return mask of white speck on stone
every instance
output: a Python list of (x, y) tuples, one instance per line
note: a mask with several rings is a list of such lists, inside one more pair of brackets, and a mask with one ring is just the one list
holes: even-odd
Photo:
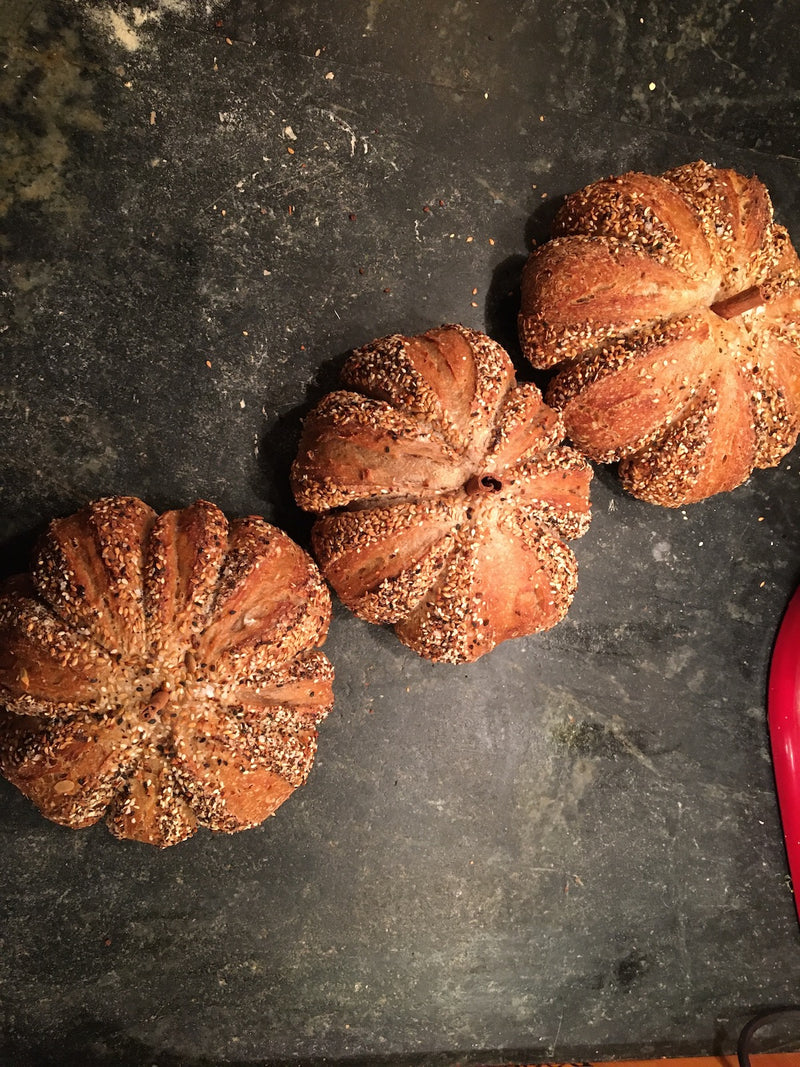
[(671, 546), (669, 542), (665, 541), (659, 541), (653, 546), (652, 553), (653, 558), (658, 562), (664, 562), (668, 560), (671, 554)]

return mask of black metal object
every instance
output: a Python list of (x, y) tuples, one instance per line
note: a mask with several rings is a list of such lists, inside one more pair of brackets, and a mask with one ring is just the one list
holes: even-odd
[(750, 1067), (750, 1059), (752, 1039), (756, 1032), (789, 1015), (796, 1014), (800, 1023), (800, 1006), (794, 1006), (768, 1010), (753, 1017), (742, 1029), (737, 1045), (737, 1054), (740, 1067)]

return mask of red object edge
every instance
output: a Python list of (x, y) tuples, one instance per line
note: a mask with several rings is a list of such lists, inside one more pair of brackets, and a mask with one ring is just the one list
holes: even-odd
[(792, 596), (779, 626), (771, 658), (768, 689), (768, 720), (775, 778), (785, 841), (797, 912), (800, 920), (800, 796), (800, 587)]

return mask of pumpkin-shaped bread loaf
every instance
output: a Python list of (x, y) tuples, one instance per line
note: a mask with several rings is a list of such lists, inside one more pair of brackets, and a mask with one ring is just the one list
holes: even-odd
[(259, 824), (307, 779), (316, 751), (316, 726), (332, 707), (332, 667), (316, 646), (324, 640), (330, 614), (330, 597), (312, 560), (281, 531), (254, 516), (228, 522), (217, 506), (204, 502), (159, 515), (137, 498), (113, 497), (94, 502), (73, 516), (53, 521), (35, 553), (30, 574), (10, 581), (0, 602), (0, 770), (52, 820), (77, 829), (104, 817), (115, 836), (166, 846), (181, 841), (201, 826), (229, 833)]
[(758, 467), (774, 467), (796, 442), (800, 409), (800, 264), (785, 229), (775, 223), (768, 191), (759, 180), (696, 161), (656, 177), (636, 172), (599, 181), (568, 197), (555, 218), (554, 238), (530, 256), (523, 275), (519, 326), (523, 351), (537, 368), (557, 368), (545, 399), (563, 413), (568, 438), (594, 461), (619, 461), (623, 485), (637, 497), (674, 508), (738, 486)]
[(394, 334), (351, 353), (342, 371), (343, 390), (331, 393), (307, 416), (291, 479), (299, 506), (321, 514), (312, 530), (313, 549), (323, 572), (344, 603), (364, 620), (393, 624), (400, 639), (427, 659), (456, 663), (474, 660), (503, 640), (547, 629), (564, 617), (577, 585), (577, 563), (563, 539), (579, 537), (588, 528), (590, 467), (578, 453), (562, 445), (563, 428), (560, 416), (545, 405), (534, 384), (517, 384), (509, 355), (487, 336), (454, 324), (411, 338)]

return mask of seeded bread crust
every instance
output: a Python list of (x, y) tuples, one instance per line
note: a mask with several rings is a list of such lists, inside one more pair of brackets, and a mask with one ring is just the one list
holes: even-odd
[(635, 172), (599, 181), (568, 197), (555, 219), (552, 240), (530, 255), (523, 274), (519, 331), (523, 351), (536, 368), (556, 370), (545, 399), (562, 413), (569, 440), (596, 462), (620, 461), (621, 482), (631, 494), (659, 505), (678, 507), (739, 486), (758, 467), (774, 466), (795, 445), (800, 425), (800, 263), (784, 228), (774, 222), (771, 200), (762, 182), (700, 161), (654, 176)]
[(231, 833), (261, 823), (307, 778), (316, 753), (317, 726), (331, 709), (333, 669), (317, 646), (324, 641), (330, 617), (330, 596), (312, 559), (279, 530), (256, 516), (228, 521), (217, 507), (204, 501), (159, 515), (135, 497), (112, 497), (93, 502), (75, 515), (52, 522), (34, 555), (30, 574), (10, 581), (0, 598), (0, 770), (51, 820), (76, 829), (105, 818), (113, 834), (163, 847), (180, 842), (201, 827)]
[(590, 524), (590, 466), (577, 452), (562, 445), (562, 418), (546, 405), (534, 384), (517, 384), (508, 354), (486, 335), (452, 324), (413, 338), (395, 334), (354, 351), (344, 366), (341, 390), (330, 394), (307, 416), (291, 483), (299, 506), (319, 514), (312, 533), (314, 551), (323, 573), (344, 603), (359, 616), (373, 622), (392, 624), (401, 640), (427, 659), (453, 663), (473, 661), (506, 639), (549, 629), (565, 616), (577, 586), (577, 563), (565, 540), (581, 536)]

